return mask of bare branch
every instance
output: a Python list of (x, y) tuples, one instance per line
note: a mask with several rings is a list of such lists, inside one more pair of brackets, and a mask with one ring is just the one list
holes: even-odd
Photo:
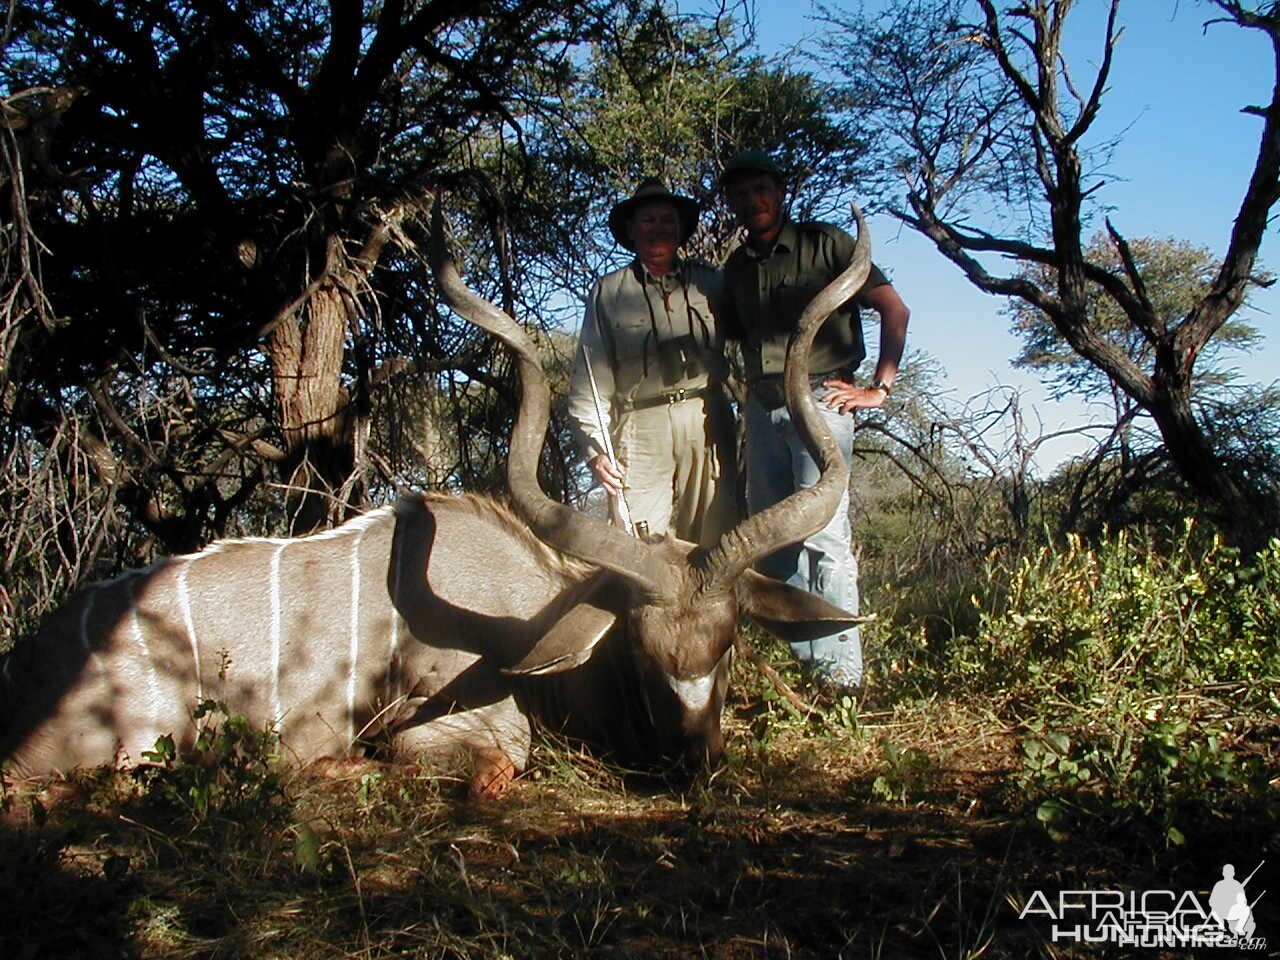
[(1270, 220), (1272, 209), (1280, 198), (1280, 14), (1273, 5), (1268, 13), (1246, 9), (1234, 0), (1212, 0), (1239, 26), (1262, 30), (1272, 44), (1274, 71), (1270, 104), (1257, 113), (1265, 119), (1254, 168), (1238, 210), (1222, 267), (1210, 290), (1188, 316), (1177, 332), (1178, 351), (1186, 358), (1187, 370), (1202, 346), (1242, 304), (1250, 285), (1261, 243)]
[[(1107, 19), (1102, 62), (1097, 72), (1088, 100), (1082, 102), (1082, 109), (1076, 122), (1065, 138), (1070, 142), (1079, 141), (1091, 126), (1099, 111), (1103, 94), (1109, 77), (1113, 59), (1114, 50), (1122, 32), (1116, 30), (1116, 20), (1119, 8), (1119, 0), (1112, 0)], [(1069, 75), (1064, 61), (1063, 72), (1069, 83)]]
[(1120, 256), (1125, 272), (1129, 279), (1141, 310), (1126, 311), (1129, 316), (1153, 345), (1161, 340), (1165, 331), (1163, 319), (1156, 315), (1147, 291), (1145, 281), (1134, 260), (1129, 244), (1116, 229), (1109, 218), (1105, 222), (1108, 233)]

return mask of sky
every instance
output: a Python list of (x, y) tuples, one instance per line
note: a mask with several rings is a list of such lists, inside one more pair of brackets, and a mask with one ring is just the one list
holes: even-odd
[[(1150, 236), (1184, 239), (1222, 254), (1258, 150), (1262, 119), (1240, 112), (1245, 105), (1266, 103), (1276, 76), (1267, 36), (1226, 23), (1203, 27), (1216, 11), (1198, 0), (1128, 0), (1121, 5), (1120, 22), (1123, 32), (1115, 53), (1111, 81), (1096, 125), (1099, 137), (1123, 135), (1109, 172), (1115, 179), (1099, 194), (1119, 232), (1129, 237)], [(950, 399), (959, 403), (1002, 384), (1019, 390), (1029, 414), (1032, 434), (1054, 432), (1087, 422), (1091, 414), (1080, 401), (1053, 402), (1034, 374), (1014, 369), (1009, 362), (1021, 347), (1001, 309), (1003, 300), (979, 292), (925, 240), (886, 216), (871, 220), (874, 255), (913, 311), (907, 347), (928, 353), (942, 365)], [(1280, 376), (1280, 288), (1254, 294), (1253, 309), (1242, 315), (1263, 334), (1262, 344), (1247, 353), (1227, 356), (1243, 381), (1269, 383)], [(819, 30), (807, 0), (756, 0), (758, 45), (764, 53), (809, 48)], [(1066, 49), (1080, 83), (1100, 56), (1107, 4), (1101, 0), (1078, 0)], [(1044, 444), (1036, 463), (1042, 473), (1089, 446), (1077, 437)], [(1280, 273), (1280, 238), (1273, 227), (1262, 247), (1262, 265)], [(837, 9), (857, 0), (831, 0)]]

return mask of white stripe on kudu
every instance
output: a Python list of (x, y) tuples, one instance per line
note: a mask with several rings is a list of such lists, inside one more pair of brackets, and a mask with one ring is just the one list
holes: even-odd
[(397, 551), (392, 548), (392, 559), (395, 565), (393, 580), (394, 585), (389, 599), (390, 615), (390, 626), (389, 649), (386, 674), (386, 689), (385, 700), (387, 705), (395, 702), (401, 694), (401, 673), (398, 662), (400, 650), (400, 631), (403, 620), (399, 613), (398, 605), (403, 595), (403, 570), (405, 563), (403, 550)]
[(349, 664), (347, 698), (348, 718), (348, 750), (356, 739), (355, 721), (356, 717), (355, 704), (357, 685), (357, 670), (359, 651), (359, 624), (361, 571), (359, 550), (366, 528), (361, 528), (352, 543), (350, 565), (351, 581), (349, 625)]
[(89, 622), (97, 593), (97, 587), (87, 593), (80, 618), (80, 637), (82, 646), (87, 654), (92, 654), (92, 648), (89, 633)]
[(271, 618), (271, 629), (272, 683), (271, 687), (273, 724), (278, 727), (282, 721), (283, 715), (280, 698), (280, 673), (282, 653), (282, 622), (280, 568), (281, 556), (289, 541), (281, 541), (272, 555), (270, 564), (269, 579)]
[(130, 598), (131, 633), (139, 652), (140, 657), (145, 666), (149, 691), (151, 733), (160, 736), (160, 707), (162, 703), (161, 688), (153, 654), (150, 648), (143, 630), (138, 606), (139, 598), (138, 592), (131, 584), (129, 588)]
[(198, 701), (204, 701), (204, 695), (201, 671), (201, 659), (188, 588), (188, 572), (195, 558), (191, 557), (184, 561), (177, 578), (178, 601), (192, 654)]

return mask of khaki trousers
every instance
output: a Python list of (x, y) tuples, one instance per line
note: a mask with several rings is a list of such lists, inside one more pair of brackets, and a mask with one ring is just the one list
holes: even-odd
[(731, 416), (726, 402), (717, 395), (625, 412), (619, 418), (614, 446), (627, 476), (625, 494), (633, 522), (647, 522), (650, 534), (667, 533), (708, 547), (717, 542), (721, 534), (736, 522), (736, 464)]

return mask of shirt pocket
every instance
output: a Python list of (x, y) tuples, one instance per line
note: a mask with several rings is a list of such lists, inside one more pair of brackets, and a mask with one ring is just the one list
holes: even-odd
[(797, 329), (799, 317), (807, 306), (821, 290), (823, 285), (815, 281), (795, 280), (784, 280), (774, 289), (771, 299), (771, 309), (775, 329), (781, 332), (793, 332)]
[(631, 355), (638, 356), (646, 341), (651, 337), (654, 322), (650, 312), (650, 307), (640, 292), (630, 292), (617, 300), (611, 307), (608, 323), (620, 357)]

